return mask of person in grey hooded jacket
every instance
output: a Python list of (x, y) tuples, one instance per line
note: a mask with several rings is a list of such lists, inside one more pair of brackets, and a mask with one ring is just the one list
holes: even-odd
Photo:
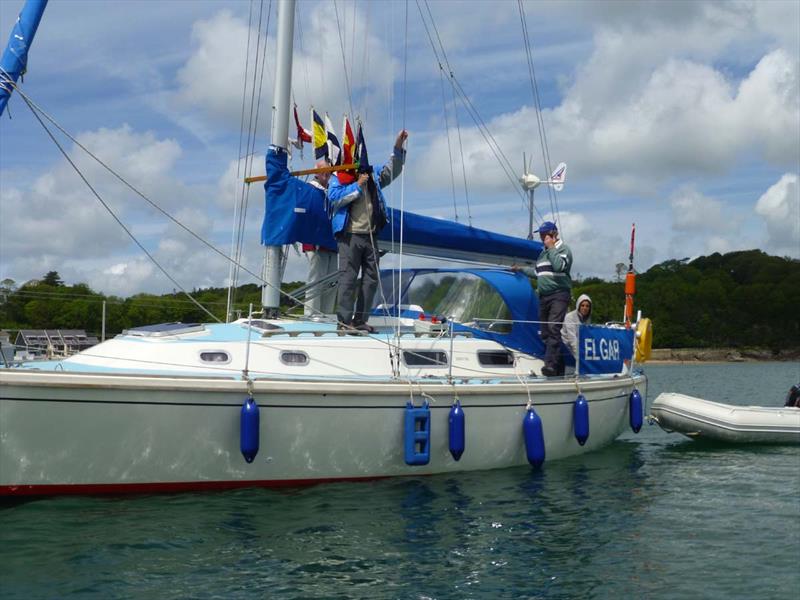
[(592, 304), (591, 298), (586, 294), (581, 294), (577, 300), (575, 310), (566, 314), (562, 331), (562, 337), (564, 342), (570, 349), (574, 357), (578, 358), (579, 325), (591, 323)]

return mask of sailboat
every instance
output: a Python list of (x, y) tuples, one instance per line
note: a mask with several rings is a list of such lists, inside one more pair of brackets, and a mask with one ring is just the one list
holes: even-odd
[[(513, 467), (530, 463), (540, 469), (545, 462), (596, 450), (609, 444), (630, 426), (635, 432), (642, 426), (647, 380), (639, 365), (648, 355), (636, 326), (582, 327), (575, 374), (561, 378), (544, 378), (536, 295), (527, 278), (500, 265), (532, 263), (542, 248), (538, 242), (501, 235), (459, 224), (392, 210), (381, 241), (389, 251), (402, 238), (407, 246), (441, 258), (478, 258), (499, 265), (492, 268), (418, 269), (382, 273), (388, 292), (373, 309), (370, 322), (377, 332), (339, 330), (336, 320), (287, 318), (278, 314), (280, 244), (289, 243), (270, 223), (267, 210), (266, 311), (224, 324), (164, 323), (134, 328), (67, 359), (0, 369), (0, 496), (166, 492), (253, 487), (275, 487)], [(272, 148), (287, 149), (295, 0), (281, 0), (280, 5)], [(267, 204), (291, 218), (303, 218), (291, 195), (276, 195), (267, 184)], [(489, 315), (474, 308), (491, 306)]]

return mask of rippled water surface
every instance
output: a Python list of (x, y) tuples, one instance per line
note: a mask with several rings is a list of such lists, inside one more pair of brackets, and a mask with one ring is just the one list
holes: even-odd
[[(628, 598), (800, 598), (800, 447), (743, 447), (704, 445), (646, 424), (640, 434), (627, 433), (605, 450), (582, 457), (549, 463), (539, 473), (526, 468), (468, 474), (329, 485), (289, 491), (255, 490), (126, 498), (55, 498), (0, 508), (0, 598)], [(779, 405), (790, 385), (800, 380), (798, 363), (681, 365), (650, 366), (650, 402), (662, 391), (678, 391), (730, 403)]]

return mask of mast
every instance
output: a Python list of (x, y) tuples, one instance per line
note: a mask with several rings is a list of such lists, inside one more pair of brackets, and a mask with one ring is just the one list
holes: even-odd
[(0, 113), (2, 115), (12, 92), (14, 85), (22, 74), (26, 72), (28, 52), (32, 43), (43, 13), (47, 4), (47, 0), (27, 0), (21, 11), (13, 28), (6, 48), (0, 61)]
[(534, 240), (534, 189), (532, 188), (527, 190), (529, 198), (529, 223), (527, 239), (530, 240)]
[[(295, 0), (280, 0), (278, 6), (277, 62), (273, 102), (273, 113), (271, 141), (272, 145), (285, 149), (288, 147), (288, 132), (290, 113), (290, 101), (293, 49), (293, 40)], [(262, 289), (262, 303), (267, 317), (276, 317), (279, 312), (281, 276), (282, 246), (266, 246), (262, 279), (267, 283)]]

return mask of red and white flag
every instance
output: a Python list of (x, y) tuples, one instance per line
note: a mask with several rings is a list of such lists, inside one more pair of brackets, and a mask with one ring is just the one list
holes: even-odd
[(296, 123), (297, 131), (297, 140), (301, 149), (303, 142), (312, 142), (312, 136), (311, 132), (302, 127), (300, 123), (296, 105), (294, 105), (294, 118)]

